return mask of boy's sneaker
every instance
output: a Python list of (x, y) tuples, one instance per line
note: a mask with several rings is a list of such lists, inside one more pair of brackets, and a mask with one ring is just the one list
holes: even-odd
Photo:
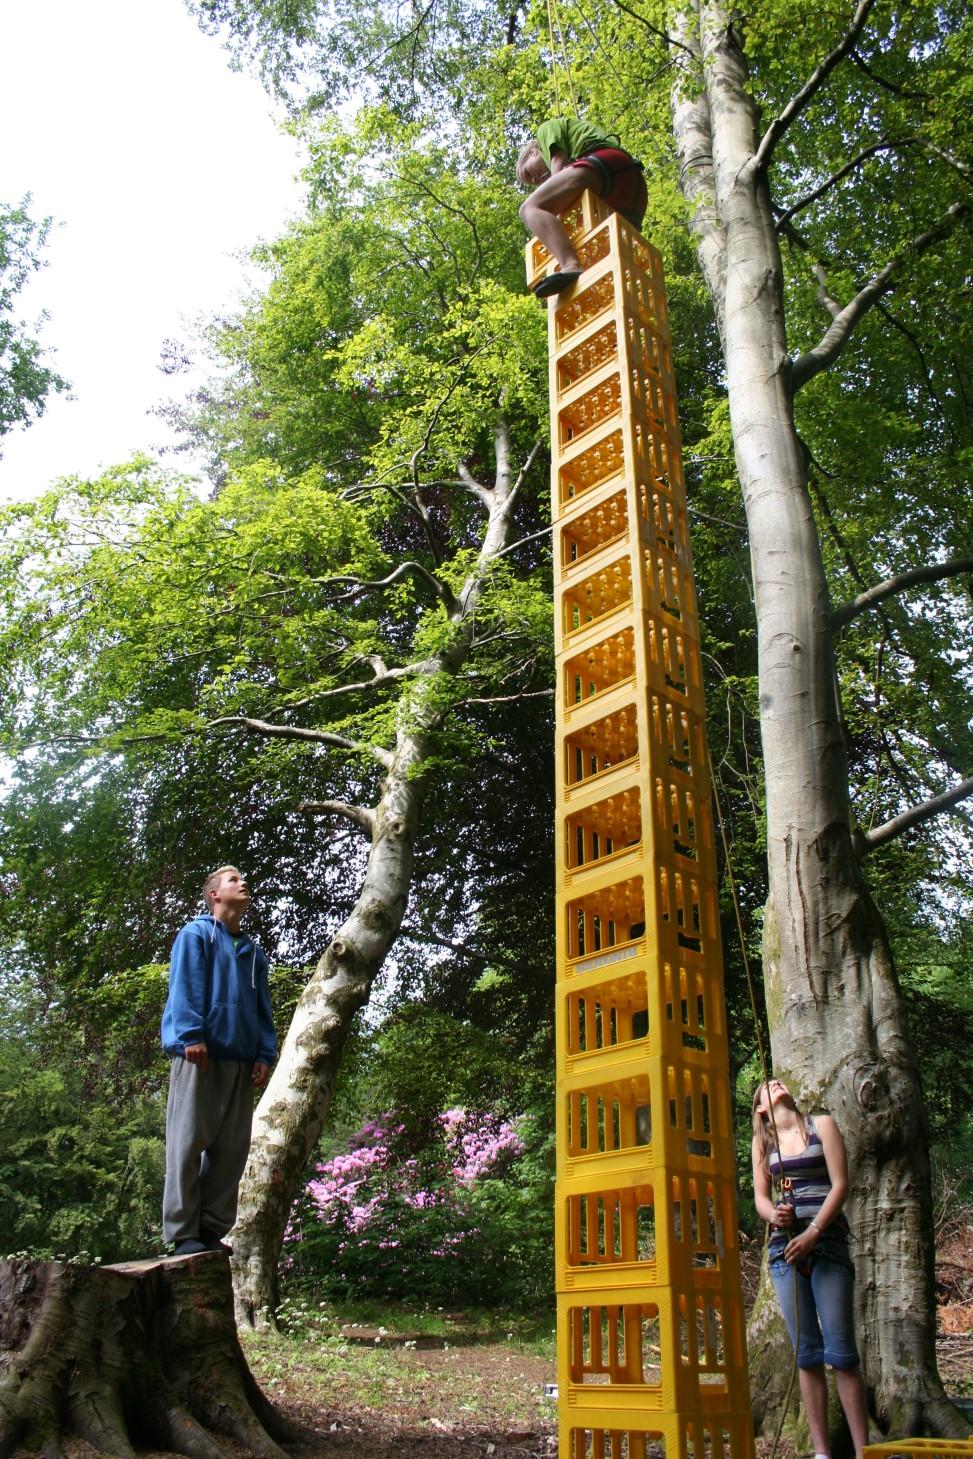
[(178, 1257), (205, 1253), (210, 1249), (203, 1241), (195, 1238), (187, 1238), (176, 1243), (174, 1249), (174, 1255)]
[(223, 1241), (217, 1232), (207, 1229), (200, 1229), (200, 1239), (205, 1250), (224, 1254), (228, 1256), (232, 1254), (232, 1247)]

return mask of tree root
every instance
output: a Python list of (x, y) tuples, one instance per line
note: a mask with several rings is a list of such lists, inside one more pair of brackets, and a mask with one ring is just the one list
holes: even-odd
[(0, 1262), (0, 1459), (20, 1448), (48, 1459), (61, 1459), (63, 1437), (76, 1434), (102, 1454), (134, 1459), (138, 1448), (164, 1448), (192, 1459), (227, 1459), (216, 1438), (223, 1435), (262, 1459), (287, 1459), (281, 1444), (299, 1435), (262, 1394), (248, 1368), (235, 1331), (229, 1262), (217, 1252), (198, 1256), (164, 1259), (99, 1268), (17, 1259)]

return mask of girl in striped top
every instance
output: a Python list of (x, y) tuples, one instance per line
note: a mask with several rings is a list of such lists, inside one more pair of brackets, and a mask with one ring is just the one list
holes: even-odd
[[(783, 1081), (773, 1079), (757, 1088), (753, 1103), (753, 1170), (756, 1211), (770, 1225), (770, 1269), (781, 1310), (797, 1355), (801, 1392), (817, 1459), (830, 1459), (825, 1363), (833, 1367), (838, 1392), (858, 1458), (868, 1438), (866, 1399), (853, 1327), (854, 1273), (848, 1250), (848, 1223), (842, 1211), (848, 1188), (847, 1160), (842, 1136), (830, 1115), (808, 1116), (798, 1108)], [(771, 1190), (775, 1183), (782, 1193), (775, 1204)]]

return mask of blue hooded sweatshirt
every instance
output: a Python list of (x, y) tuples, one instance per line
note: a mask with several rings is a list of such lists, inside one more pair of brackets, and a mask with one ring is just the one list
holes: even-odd
[(277, 1048), (269, 995), (267, 958), (245, 933), (231, 934), (223, 923), (205, 913), (186, 925), (176, 937), (171, 955), (168, 999), (163, 1014), (161, 1029), (163, 1048), (172, 1057), (183, 1056), (186, 1044), (206, 1043), (210, 1058), (274, 1064)]

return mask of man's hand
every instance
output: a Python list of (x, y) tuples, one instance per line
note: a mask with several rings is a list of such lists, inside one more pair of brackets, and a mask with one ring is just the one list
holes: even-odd
[(269, 1078), (270, 1072), (269, 1066), (259, 1061), (254, 1063), (251, 1076), (252, 1084), (257, 1088), (261, 1088), (265, 1086)]
[(208, 1046), (203, 1042), (191, 1045), (185, 1045), (184, 1050), (184, 1056), (187, 1062), (199, 1067), (201, 1073), (207, 1073), (209, 1064)]

